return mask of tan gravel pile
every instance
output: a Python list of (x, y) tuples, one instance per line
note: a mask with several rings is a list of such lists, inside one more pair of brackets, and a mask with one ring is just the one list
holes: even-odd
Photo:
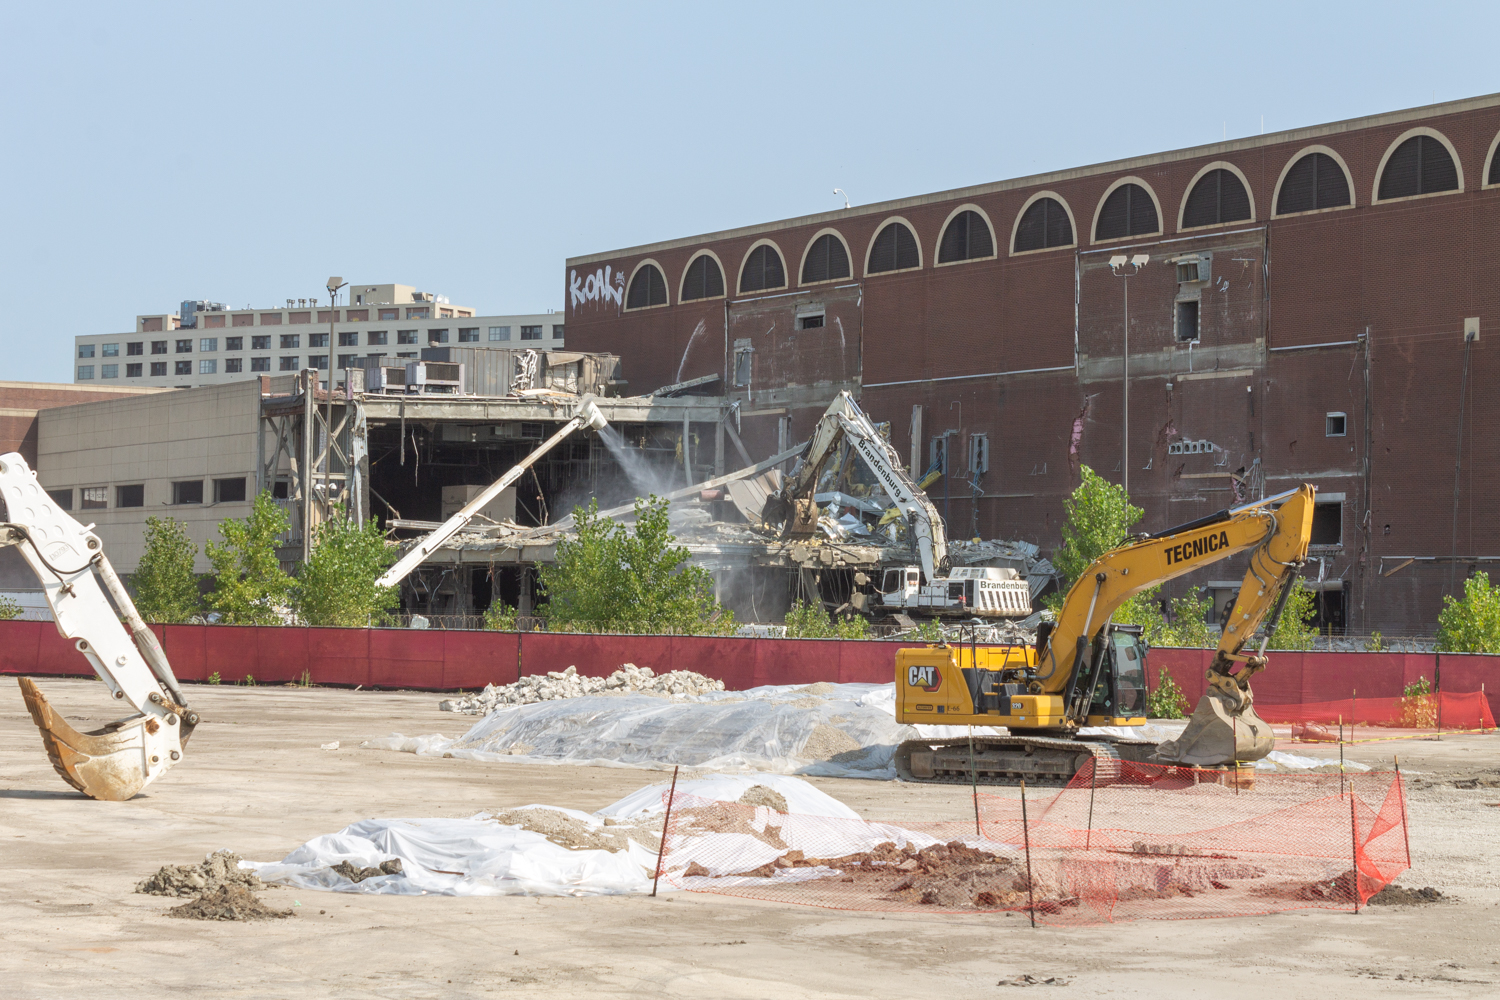
[(603, 694), (645, 694), (671, 698), (690, 697), (724, 690), (724, 682), (690, 671), (679, 670), (658, 675), (651, 669), (626, 663), (606, 678), (578, 675), (576, 666), (542, 675), (531, 675), (505, 686), (490, 685), (476, 694), (440, 702), (440, 710), (482, 716), (503, 707)]

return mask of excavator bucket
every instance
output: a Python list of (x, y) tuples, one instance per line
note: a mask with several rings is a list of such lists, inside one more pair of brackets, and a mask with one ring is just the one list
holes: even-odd
[(190, 726), (184, 723), (177, 739), (173, 740), (160, 720), (152, 716), (138, 715), (111, 723), (94, 732), (80, 733), (60, 716), (31, 678), (21, 677), (18, 681), (27, 707), (41, 734), (49, 759), (58, 773), (68, 784), (92, 798), (109, 801), (123, 801), (132, 798), (147, 784), (166, 770), (180, 755), (179, 747), (189, 734)]
[(1178, 739), (1164, 742), (1158, 747), (1154, 760), (1194, 766), (1220, 766), (1263, 759), (1274, 749), (1274, 736), (1270, 727), (1255, 711), (1248, 686), (1242, 690), (1233, 676), (1210, 673), (1210, 687), (1201, 698), (1183, 733)]

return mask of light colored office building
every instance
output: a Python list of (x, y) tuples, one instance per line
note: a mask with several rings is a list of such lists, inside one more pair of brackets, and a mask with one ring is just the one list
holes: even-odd
[(342, 293), (340, 305), (321, 304), (315, 299), (287, 299), (284, 307), (231, 309), (215, 301), (183, 301), (178, 313), (138, 315), (130, 333), (77, 336), (74, 349), (75, 383), (190, 388), (249, 379), (262, 374), (294, 373), (306, 369), (364, 367), (370, 358), (417, 359), (423, 347), (449, 345), (536, 347), (553, 351), (564, 346), (563, 313), (481, 317), (473, 308), (453, 305), (445, 297), (417, 291), (411, 285), (352, 285)]

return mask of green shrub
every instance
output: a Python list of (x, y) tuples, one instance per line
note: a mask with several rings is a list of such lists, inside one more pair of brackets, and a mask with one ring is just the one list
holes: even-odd
[(311, 555), (304, 563), (296, 580), (294, 603), (300, 618), (306, 625), (326, 627), (363, 627), (384, 618), (386, 610), (399, 604), (398, 587), (376, 587), (376, 579), (398, 558), (395, 550), (388, 544), (373, 518), (362, 525), (355, 523), (344, 506), (338, 505), (315, 530)]
[(0, 621), (11, 620), (19, 617), (23, 610), (20, 604), (9, 598), (0, 595)]
[(863, 618), (835, 618), (820, 605), (798, 600), (789, 610), (784, 618), (788, 638), (835, 638), (858, 639), (868, 638), (868, 625)]
[(255, 498), (251, 514), (244, 520), (226, 520), (219, 525), (223, 543), (210, 542), (204, 547), (215, 572), (215, 588), (206, 598), (209, 608), (219, 613), (222, 623), (238, 625), (271, 625), (283, 623), (297, 582), (282, 570), (276, 550), (277, 541), (290, 527), (287, 515), (273, 500), (269, 491), (264, 491)]
[(189, 538), (183, 524), (172, 517), (147, 517), (145, 532), (145, 550), (131, 579), (136, 609), (145, 621), (155, 623), (179, 623), (187, 621), (200, 612), (202, 600), (194, 570), (197, 547)]
[(1182, 690), (1175, 682), (1167, 669), (1163, 668), (1159, 673), (1158, 685), (1147, 693), (1147, 713), (1149, 718), (1166, 719), (1183, 719), (1188, 706), (1187, 700)]
[(1500, 587), (1492, 586), (1488, 574), (1476, 572), (1465, 580), (1463, 600), (1457, 600), (1450, 595), (1445, 595), (1443, 608), (1439, 615), (1436, 649), (1440, 651), (1479, 653), (1500, 653)]

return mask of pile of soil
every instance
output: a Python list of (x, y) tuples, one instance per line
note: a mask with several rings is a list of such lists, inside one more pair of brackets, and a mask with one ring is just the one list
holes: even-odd
[(811, 732), (797, 756), (810, 760), (825, 761), (839, 755), (865, 749), (857, 740), (838, 727), (820, 722)]
[(1442, 901), (1446, 898), (1441, 892), (1431, 887), (1416, 889), (1400, 886), (1393, 883), (1371, 897), (1367, 902), (1372, 905), (1417, 905)]
[(190, 902), (173, 907), (166, 913), (170, 917), (201, 920), (244, 921), (288, 918), (293, 915), (293, 909), (277, 910), (266, 905), (248, 889), (239, 884), (223, 884)]
[(239, 887), (249, 891), (256, 891), (268, 888), (253, 871), (239, 868), (240, 856), (230, 851), (220, 851), (212, 854), (200, 864), (185, 866), (164, 865), (158, 872), (138, 883), (135, 892), (166, 896), (187, 897), (215, 891), (226, 886)]
[(755, 785), (745, 791), (737, 801), (741, 804), (753, 806), (765, 806), (784, 814), (789, 812), (788, 803), (782, 794), (764, 785)]
[(644, 819), (640, 825), (631, 825), (607, 823), (602, 827), (596, 827), (555, 809), (543, 808), (509, 810), (492, 815), (501, 824), (518, 826), (529, 831), (539, 833), (555, 844), (574, 850), (588, 850), (599, 849), (615, 852), (624, 850), (632, 839), (652, 851), (659, 850), (662, 818)]
[(398, 859), (390, 859), (383, 862), (377, 867), (370, 867), (358, 868), (348, 861), (340, 862), (330, 868), (353, 883), (361, 882), (367, 879), (385, 875), (402, 874), (402, 862)]

